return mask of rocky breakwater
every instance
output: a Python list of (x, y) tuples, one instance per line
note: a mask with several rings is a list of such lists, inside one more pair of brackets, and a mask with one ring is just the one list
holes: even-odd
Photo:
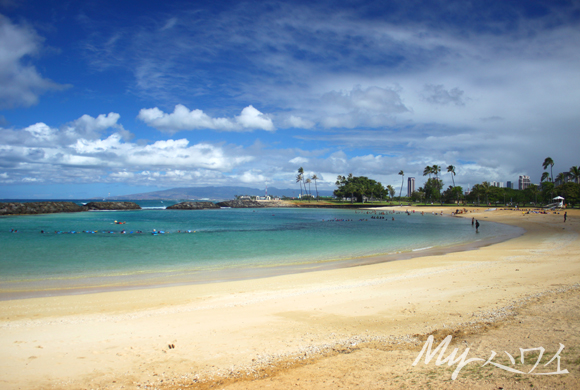
[(0, 203), (0, 215), (14, 215), (37, 214), (59, 213), (66, 212), (79, 212), (89, 210), (84, 206), (80, 206), (73, 202), (27, 202), (23, 203), (17, 202), (11, 202), (9, 203)]
[(219, 207), (242, 208), (261, 208), (265, 207), (264, 205), (259, 202), (246, 199), (240, 200), (242, 199), (238, 199), (236, 200), (232, 200), (216, 203)]
[(133, 202), (89, 202), (84, 206), (89, 210), (140, 210), (141, 208), (139, 205)]
[(215, 204), (216, 203), (203, 201), (201, 202), (183, 202), (167, 207), (168, 210), (191, 210), (212, 209), (218, 209), (221, 207)]

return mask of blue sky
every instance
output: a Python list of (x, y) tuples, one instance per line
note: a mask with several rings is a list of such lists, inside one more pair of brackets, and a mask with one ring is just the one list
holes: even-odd
[[(484, 181), (514, 181), (524, 173), (539, 183), (544, 157), (554, 158), (556, 173), (580, 164), (580, 1), (568, 1), (236, 1), (104, 1), (0, 0), (0, 198), (75, 198), (136, 193), (174, 187), (237, 185), (262, 187), (294, 188), (297, 169), (302, 166), (308, 175), (317, 174), (320, 188), (333, 189), (337, 175), (364, 175), (399, 188), (402, 170), (422, 184), (425, 165), (456, 165), (456, 183), (465, 187)], [(445, 186), (452, 184), (448, 174), (444, 175)]]

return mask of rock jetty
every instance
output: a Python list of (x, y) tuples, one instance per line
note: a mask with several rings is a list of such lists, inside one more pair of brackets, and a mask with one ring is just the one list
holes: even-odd
[(204, 201), (200, 201), (202, 202), (183, 202), (167, 207), (167, 209), (176, 210), (191, 210), (212, 209), (218, 209), (221, 207), (212, 202)]
[(88, 202), (85, 207), (89, 210), (140, 210), (141, 208), (139, 205), (133, 202)]
[(265, 207), (264, 205), (259, 202), (247, 199), (235, 199), (237, 200), (232, 200), (216, 203), (220, 207), (243, 208), (261, 208)]
[(73, 202), (27, 202), (23, 203), (17, 202), (11, 202), (9, 203), (0, 203), (0, 215), (13, 215), (36, 214), (61, 213), (64, 212), (78, 212), (87, 211), (86, 206), (80, 206)]
[(79, 212), (94, 210), (137, 210), (142, 208), (134, 202), (90, 202), (83, 206), (81, 206), (73, 202), (53, 202), (48, 201), (44, 202), (18, 202), (0, 203), (0, 215), (16, 215), (39, 214)]

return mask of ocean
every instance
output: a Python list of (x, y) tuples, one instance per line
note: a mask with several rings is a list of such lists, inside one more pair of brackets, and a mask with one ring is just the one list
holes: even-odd
[(396, 212), (383, 215), (360, 210), (276, 208), (254, 209), (166, 210), (172, 201), (137, 201), (144, 209), (132, 211), (109, 211), (0, 217), (0, 300), (101, 291), (234, 280), (341, 266), (346, 263), (350, 266), (376, 255), (418, 252), (432, 248), (489, 240), (521, 234), (520, 228), (483, 221), (478, 235), (474, 232), (470, 220), (429, 214)]

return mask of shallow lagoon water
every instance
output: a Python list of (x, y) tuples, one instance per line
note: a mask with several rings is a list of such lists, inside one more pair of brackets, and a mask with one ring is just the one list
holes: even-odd
[[(474, 233), (470, 220), (418, 213), (368, 214), (364, 211), (329, 209), (288, 209), (165, 210), (161, 209), (0, 217), (0, 299), (87, 291), (98, 289), (204, 282), (255, 276), (259, 269), (287, 268), (290, 272), (349, 259), (362, 259), (369, 256), (414, 251), (437, 246), (447, 246), (518, 234), (519, 228), (482, 221), (479, 235)], [(152, 236), (153, 229), (166, 233)], [(121, 226), (113, 221), (127, 222)], [(380, 215), (383, 219), (372, 219)]]

